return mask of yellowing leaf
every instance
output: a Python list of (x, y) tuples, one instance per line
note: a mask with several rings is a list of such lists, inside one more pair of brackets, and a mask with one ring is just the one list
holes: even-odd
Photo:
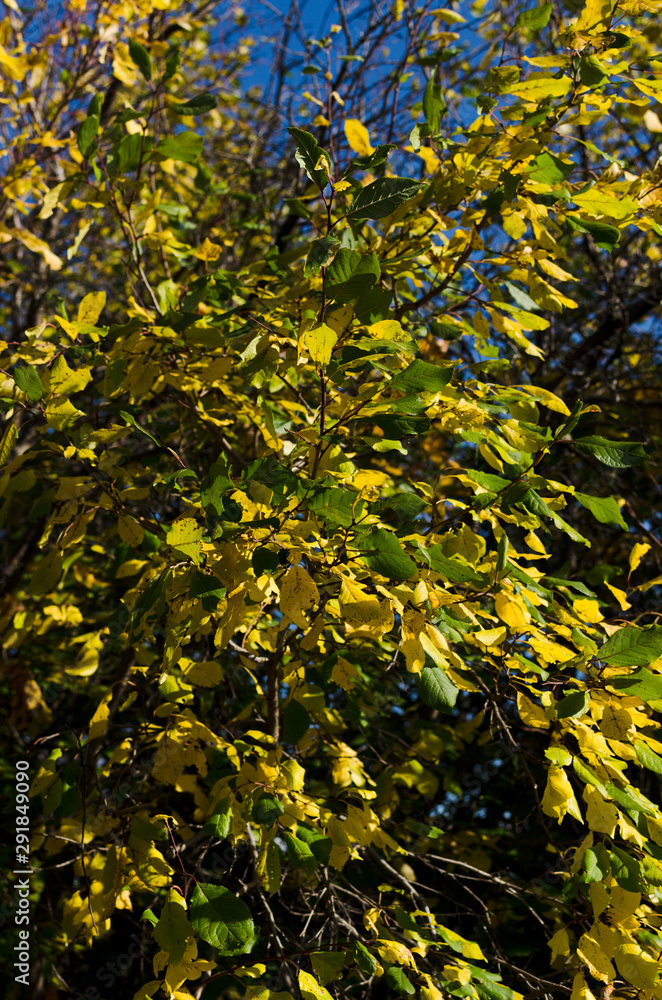
[(609, 28), (609, 20), (613, 5), (613, 0), (587, 0), (587, 1), (574, 26), (575, 30), (579, 32), (583, 32), (594, 31), (602, 27)]
[(344, 129), (348, 142), (352, 150), (362, 156), (369, 156), (374, 152), (373, 148), (370, 144), (368, 131), (364, 125), (357, 119), (349, 118), (345, 120)]
[(208, 262), (218, 260), (223, 252), (222, 246), (213, 243), (206, 237), (203, 244), (198, 248), (192, 252), (192, 256)]
[(199, 527), (195, 519), (190, 517), (185, 517), (175, 521), (166, 534), (166, 542), (191, 559), (199, 565), (202, 546), (203, 527)]
[(142, 542), (144, 537), (144, 528), (132, 517), (125, 515), (121, 515), (118, 519), (118, 532), (122, 541), (129, 545), (133, 548), (137, 548)]
[(312, 361), (322, 366), (328, 365), (331, 359), (333, 349), (338, 339), (337, 335), (327, 324), (322, 324), (304, 334), (304, 343)]
[(106, 302), (106, 291), (86, 294), (81, 301), (78, 309), (77, 320), (78, 323), (94, 326), (97, 322)]
[(400, 942), (388, 940), (377, 940), (375, 945), (382, 959), (387, 962), (416, 968), (415, 960), (410, 949)]
[(561, 97), (565, 95), (571, 86), (571, 79), (565, 75), (558, 79), (550, 76), (543, 75), (531, 77), (525, 81), (511, 85), (507, 88), (507, 92), (528, 101), (536, 102), (542, 99), (552, 97)]
[(280, 597), (279, 606), (282, 614), (291, 620), (300, 628), (305, 629), (309, 628), (309, 623), (304, 613), (319, 602), (319, 592), (316, 585), (306, 570), (299, 566), (290, 566), (280, 583)]
[(60, 355), (54, 362), (50, 372), (50, 391), (53, 396), (68, 395), (83, 390), (91, 380), (92, 376), (90, 370), (83, 367), (74, 370), (69, 367), (63, 355)]

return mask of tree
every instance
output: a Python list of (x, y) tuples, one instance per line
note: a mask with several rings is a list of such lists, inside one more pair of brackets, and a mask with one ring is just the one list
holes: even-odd
[(3, 732), (4, 813), (16, 836), (4, 858), (6, 870), (24, 873), (30, 892), (4, 898), (3, 919), (18, 917), (19, 992), (28, 981), (35, 996), (304, 1000), (421, 994), (422, 999), (518, 1000), (562, 994), (581, 1000), (618, 991), (662, 999), (660, 968), (662, 627), (657, 624), (660, 587), (659, 202), (659, 0), (518, 5), (338, 5), (314, 38), (296, 2), (282, 18), (224, 5), (93, 3), (23, 9), (6, 2), (0, 65), (5, 82), (2, 243), (4, 345), (1, 390), (2, 684), (12, 711)]

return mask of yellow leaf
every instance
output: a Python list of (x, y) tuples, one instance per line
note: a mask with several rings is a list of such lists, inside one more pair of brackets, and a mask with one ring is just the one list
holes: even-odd
[(0, 466), (5, 465), (9, 460), (14, 445), (18, 437), (18, 432), (15, 424), (10, 420), (3, 434), (0, 444)]
[(613, 0), (588, 0), (574, 25), (574, 29), (578, 32), (586, 32), (599, 27), (609, 28), (609, 21), (613, 5)]
[(580, 973), (574, 976), (571, 1000), (595, 1000), (594, 995), (588, 987), (582, 974)]
[(382, 959), (387, 962), (416, 968), (415, 961), (412, 952), (403, 944), (397, 941), (385, 940), (377, 940), (375, 945)]
[(279, 607), (283, 615), (295, 623), (299, 628), (308, 629), (309, 623), (304, 613), (319, 602), (319, 592), (316, 585), (306, 570), (299, 566), (291, 566), (280, 583), (280, 596)]
[(578, 617), (585, 623), (594, 624), (603, 620), (603, 617), (599, 610), (599, 605), (596, 600), (588, 599), (579, 599), (573, 602), (573, 608)]
[(635, 731), (630, 714), (626, 710), (608, 705), (604, 708), (603, 715), (599, 727), (602, 734), (608, 739), (622, 741), (627, 741), (632, 739), (635, 735)]
[(336, 192), (341, 193), (347, 190), (351, 189), (351, 182), (342, 180), (337, 182), (333, 186)]
[(223, 678), (223, 670), (220, 664), (215, 661), (211, 661), (197, 662), (184, 659), (180, 661), (179, 665), (187, 681), (192, 684), (203, 687), (213, 687), (219, 684)]
[(44, 595), (55, 588), (62, 572), (62, 556), (59, 550), (55, 549), (39, 562), (33, 574), (29, 588), (30, 592), (34, 598)]
[(91, 740), (104, 735), (107, 729), (109, 712), (109, 704), (112, 698), (113, 691), (112, 686), (106, 694), (105, 694), (93, 715), (90, 721), (89, 738)]
[(605, 585), (617, 600), (621, 609), (626, 610), (632, 606), (627, 600), (626, 592), (613, 586), (605, 581)]
[(144, 528), (136, 522), (135, 518), (125, 515), (118, 516), (118, 532), (122, 541), (133, 548), (137, 548), (142, 542), (144, 537)]
[(549, 728), (550, 722), (545, 716), (544, 709), (528, 698), (522, 692), (517, 691), (517, 704), (520, 717), (523, 723), (534, 728)]
[(615, 971), (611, 963), (598, 942), (592, 934), (586, 933), (580, 937), (577, 947), (577, 954), (580, 959), (588, 968), (591, 975), (595, 978), (607, 983), (615, 978)]
[(168, 531), (166, 537), (166, 542), (190, 558), (199, 565), (202, 546), (203, 527), (199, 527), (195, 519), (191, 517), (184, 517), (174, 522)]
[(25, 56), (11, 56), (4, 47), (0, 45), (0, 69), (5, 77), (17, 81), (22, 81), (27, 71), (29, 64)]
[(374, 151), (370, 143), (368, 129), (357, 119), (349, 118), (345, 120), (344, 129), (348, 142), (352, 150), (362, 156), (370, 156)]
[(495, 645), (500, 645), (507, 638), (507, 631), (505, 627), (501, 626), (493, 629), (480, 631), (473, 633), (473, 638), (482, 645), (488, 648)]
[(566, 955), (569, 951), (570, 947), (569, 936), (566, 928), (564, 926), (554, 934), (548, 943), (552, 953), (551, 957), (552, 963), (560, 956)]
[(330, 362), (333, 349), (338, 339), (337, 335), (326, 323), (304, 333), (304, 343), (312, 361), (320, 365), (325, 366)]
[(288, 760), (283, 763), (281, 769), (285, 776), (288, 787), (291, 791), (300, 791), (304, 788), (305, 772), (303, 767), (293, 760)]
[(654, 986), (659, 972), (659, 963), (653, 956), (643, 951), (639, 945), (634, 942), (624, 942), (616, 947), (615, 959), (618, 970), (622, 977), (630, 984), (638, 989), (649, 989)]
[(584, 788), (583, 797), (587, 805), (586, 820), (590, 829), (596, 832), (604, 833), (611, 837), (614, 833), (618, 819), (618, 811), (614, 805), (606, 801), (595, 787), (588, 785)]
[(81, 301), (78, 309), (77, 322), (93, 326), (96, 325), (98, 319), (105, 305), (106, 299), (106, 291), (86, 294)]
[(199, 248), (192, 252), (192, 256), (205, 261), (214, 261), (219, 259), (223, 252), (222, 246), (213, 243), (206, 237), (203, 243)]
[(50, 391), (53, 396), (68, 395), (83, 390), (90, 381), (92, 377), (89, 369), (82, 367), (76, 370), (69, 368), (64, 356), (60, 355), (55, 361), (50, 372)]
[(633, 547), (629, 557), (629, 564), (630, 572), (633, 572), (639, 565), (643, 556), (650, 550), (650, 545), (647, 543), (636, 543)]
[(304, 1000), (332, 1000), (331, 994), (322, 986), (317, 981), (314, 976), (300, 969), (298, 979), (300, 991)]
[(495, 598), (495, 609), (498, 617), (510, 627), (516, 629), (525, 629), (531, 619), (530, 613), (526, 608), (521, 598), (501, 591)]
[(514, 84), (508, 87), (507, 92), (528, 101), (537, 102), (545, 98), (565, 96), (571, 85), (571, 79), (564, 75), (560, 79), (545, 75), (535, 75), (523, 82)]
[(556, 819), (560, 825), (565, 815), (569, 814), (582, 823), (582, 819), (572, 786), (563, 768), (556, 765), (551, 765), (548, 772), (547, 784), (542, 802), (542, 809), (545, 814)]
[(351, 691), (358, 677), (358, 672), (355, 666), (348, 661), (344, 657), (339, 656), (332, 670), (331, 679), (342, 688), (347, 691)]

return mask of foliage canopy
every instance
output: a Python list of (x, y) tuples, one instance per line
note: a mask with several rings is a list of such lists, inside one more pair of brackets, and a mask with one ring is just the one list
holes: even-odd
[[(127, 996), (248, 1000), (324, 1000), (420, 994), (421, 1000), (513, 1000), (558, 994), (586, 1000), (615, 989), (662, 1000), (662, 809), (662, 628), (660, 624), (660, 247), (662, 232), (659, 0), (511, 3), (334, 5), (333, 22), (313, 38), (296, 3), (283, 15), (212, 3), (70, 0), (58, 9), (6, 0), (0, 47), (4, 95), (0, 242), (2, 343), (0, 477), (2, 688), (12, 712), (3, 728), (3, 808), (12, 827), (14, 761), (31, 762), (32, 978), (47, 998)], [(26, 853), (3, 850), (7, 871)]]

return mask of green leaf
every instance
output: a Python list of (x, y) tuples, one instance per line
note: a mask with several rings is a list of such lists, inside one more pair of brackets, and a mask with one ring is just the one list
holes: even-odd
[(192, 896), (190, 906), (190, 918), (195, 931), (202, 939), (215, 948), (219, 955), (226, 956), (245, 954), (251, 949), (255, 935), (254, 924), (249, 910), (245, 903), (224, 887), (198, 882)]
[(440, 391), (451, 381), (455, 365), (451, 363), (437, 365), (417, 359), (408, 365), (406, 369), (391, 380), (390, 387), (408, 393), (429, 392), (434, 393)]
[(594, 882), (603, 881), (611, 874), (611, 866), (608, 853), (603, 844), (597, 844), (592, 848), (588, 848), (585, 852), (582, 861), (582, 866), (587, 876), (589, 882)]
[[(636, 666), (643, 665), (653, 662), (662, 652), (662, 626), (653, 625), (647, 628), (641, 628), (634, 626), (625, 626), (613, 634), (598, 650), (596, 655), (598, 659), (606, 660), (613, 666)], [(610, 683), (614, 684), (615, 678), (611, 678)]]
[(252, 816), (254, 821), (270, 828), (276, 823), (278, 819), (284, 812), (284, 807), (277, 797), (268, 793), (263, 793), (253, 807)]
[(418, 689), (421, 698), (429, 707), (450, 715), (457, 699), (459, 691), (453, 682), (443, 670), (436, 666), (424, 666), (419, 676)]
[(440, 545), (434, 545), (425, 550), (431, 570), (440, 574), (451, 583), (482, 583), (481, 578), (473, 569), (456, 559), (445, 556)]
[(581, 716), (585, 714), (588, 708), (589, 700), (588, 692), (582, 691), (573, 691), (558, 702), (556, 706), (556, 710), (557, 718), (572, 718)]
[(610, 441), (598, 436), (589, 436), (575, 440), (575, 445), (580, 452), (594, 456), (605, 465), (614, 468), (626, 468), (646, 461), (648, 457), (640, 442)]
[(310, 723), (310, 715), (303, 705), (298, 700), (291, 698), (283, 713), (283, 728), (282, 737), (285, 742), (292, 745), (296, 745), (303, 737), (308, 730)]
[(662, 758), (658, 755), (642, 740), (635, 740), (634, 744), (637, 757), (639, 761), (645, 768), (658, 774), (662, 774)]
[(396, 535), (384, 529), (373, 529), (370, 533), (368, 541), (369, 547), (363, 548), (361, 555), (362, 561), (371, 569), (390, 579), (403, 581), (411, 578), (417, 574), (417, 565), (405, 554)]
[(611, 873), (619, 886), (629, 892), (638, 893), (644, 889), (641, 866), (639, 862), (624, 851), (618, 848), (614, 847), (610, 853), (611, 869)]
[(203, 833), (221, 839), (225, 839), (230, 833), (232, 826), (232, 812), (231, 803), (229, 798), (222, 798), (216, 805), (211, 815), (206, 821), (203, 827)]
[(498, 541), (497, 548), (497, 559), (496, 568), (497, 578), (499, 578), (506, 570), (508, 563), (508, 558), (509, 542), (507, 534), (504, 531)]
[(223, 494), (235, 485), (227, 474), (227, 462), (223, 456), (213, 464), (202, 481), (200, 493), (201, 502), (208, 517), (212, 514), (220, 516), (224, 513)]
[(551, 15), (553, 7), (553, 2), (546, 2), (539, 6), (519, 12), (515, 21), (514, 29), (526, 28), (532, 30), (537, 30), (547, 25)]
[(325, 290), (328, 300), (334, 300), (341, 304), (349, 303), (370, 291), (379, 279), (380, 275), (379, 261), (375, 253), (362, 255), (355, 251), (344, 248), (340, 248), (326, 272)]
[(287, 846), (288, 858), (294, 868), (304, 871), (308, 875), (310, 875), (317, 869), (318, 861), (308, 844), (304, 841), (287, 832), (282, 832)]
[(529, 179), (539, 183), (551, 185), (561, 183), (575, 168), (576, 164), (572, 163), (567, 163), (557, 157), (548, 151), (544, 151), (535, 158), (531, 166), (527, 171)]
[(379, 964), (377, 960), (360, 941), (356, 941), (354, 947), (354, 957), (361, 971), (368, 975), (373, 975), (378, 968)]
[[(321, 191), (328, 185), (328, 179), (331, 162), (329, 154), (318, 145), (313, 135), (299, 128), (290, 127), (286, 130), (294, 138), (296, 146), (295, 158), (299, 164), (305, 171), (310, 180), (314, 182)], [(326, 165), (322, 167), (317, 167), (322, 158)]]
[(169, 110), (180, 116), (196, 116), (208, 113), (216, 107), (217, 102), (215, 97), (208, 93), (200, 93), (184, 103), (169, 106)]
[(579, 72), (581, 83), (585, 86), (592, 87), (601, 85), (608, 81), (608, 75), (604, 66), (594, 54), (582, 57), (580, 61)]
[(410, 981), (403, 970), (396, 966), (392, 966), (385, 971), (384, 978), (388, 985), (398, 993), (405, 995), (415, 995), (416, 989)]
[(355, 157), (351, 162), (349, 168), (344, 172), (343, 177), (347, 177), (356, 170), (373, 170), (385, 162), (390, 152), (397, 147), (395, 144), (379, 144), (370, 155)]
[(431, 134), (434, 135), (439, 131), (441, 120), (443, 113), (446, 109), (446, 103), (443, 96), (442, 86), (434, 82), (434, 77), (431, 76), (425, 88), (422, 101), (425, 118), (430, 130)]
[[(635, 695), (646, 702), (653, 702), (662, 701), (662, 676), (649, 672), (644, 666), (640, 666), (629, 675), (618, 675), (609, 679), (609, 684), (619, 691), (624, 692), (628, 695)], [(638, 654), (636, 650), (631, 654), (626, 653), (619, 654), (618, 665), (625, 665), (625, 660), (631, 663)], [(614, 663), (617, 658), (613, 657), (609, 662)], [(650, 662), (647, 656), (646, 662)]]
[(361, 517), (365, 510), (365, 502), (359, 498), (358, 494), (345, 489), (334, 488), (317, 491), (307, 502), (308, 509), (327, 524), (349, 527), (356, 519)]
[(340, 245), (340, 240), (332, 236), (325, 236), (313, 241), (304, 265), (304, 275), (316, 274), (320, 272), (321, 268), (326, 267), (333, 259)]
[(420, 183), (406, 178), (380, 178), (361, 190), (350, 206), (347, 216), (348, 219), (359, 220), (367, 219), (376, 220), (390, 215), (402, 204), (415, 196), (421, 187)]
[(596, 246), (606, 249), (611, 251), (617, 247), (619, 242), (621, 233), (617, 227), (591, 219), (584, 218), (574, 214), (566, 214), (565, 219), (571, 230), (587, 233), (591, 235)]
[(166, 82), (174, 76), (179, 67), (181, 58), (179, 45), (174, 45), (169, 48), (165, 63), (165, 71), (163, 79), (163, 82)]
[(131, 60), (137, 67), (146, 81), (151, 80), (152, 70), (150, 55), (144, 46), (132, 38), (129, 41), (128, 49)]
[(165, 158), (187, 163), (196, 163), (202, 152), (204, 141), (202, 136), (190, 131), (184, 131), (174, 135), (166, 136), (159, 140), (154, 152)]
[(13, 373), (14, 380), (19, 389), (26, 393), (30, 402), (36, 402), (44, 396), (44, 388), (36, 370), (31, 364), (20, 364), (15, 367)]
[(591, 511), (593, 515), (599, 523), (611, 524), (615, 524), (627, 530), (627, 525), (622, 516), (620, 510), (619, 505), (613, 497), (600, 498), (575, 491), (574, 496), (582, 506)]
[(337, 980), (341, 978), (341, 971), (347, 956), (346, 950), (332, 952), (328, 951), (313, 952), (310, 956), (313, 970), (317, 978), (324, 987), (330, 982)]
[(84, 159), (88, 158), (95, 145), (98, 133), (100, 123), (100, 119), (98, 115), (89, 115), (82, 123), (77, 134), (77, 144), (80, 152)]

